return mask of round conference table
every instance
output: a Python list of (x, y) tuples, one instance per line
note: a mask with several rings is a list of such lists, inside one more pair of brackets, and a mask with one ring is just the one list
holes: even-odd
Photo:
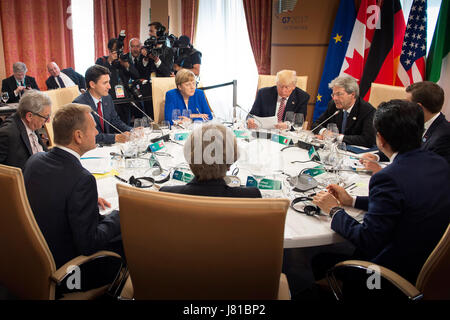
[[(292, 201), (296, 197), (309, 195), (325, 188), (328, 183), (339, 181), (345, 186), (349, 186), (348, 190), (351, 195), (367, 195), (370, 176), (366, 174), (350, 170), (337, 173), (323, 173), (315, 177), (319, 184), (317, 188), (302, 193), (293, 191), (288, 182), (287, 177), (297, 175), (303, 169), (316, 167), (317, 163), (309, 162), (308, 151), (297, 147), (287, 148), (283, 144), (267, 139), (238, 139), (239, 159), (230, 169), (229, 174), (233, 174), (239, 178), (242, 185), (246, 185), (248, 177), (254, 177), (256, 170), (258, 175), (281, 182), (281, 190), (260, 190), (264, 198), (273, 198), (280, 197), (287, 198)], [(162, 172), (157, 168), (150, 168), (150, 153), (127, 159), (119, 155), (146, 149), (152, 139), (162, 136), (161, 132), (146, 129), (146, 134), (140, 133), (141, 137), (133, 139), (135, 141), (106, 147), (99, 147), (85, 154), (81, 159), (83, 166), (96, 176), (99, 196), (104, 198), (111, 203), (111, 208), (100, 213), (107, 214), (114, 209), (118, 209), (118, 198), (116, 188), (116, 183), (126, 183), (131, 176), (139, 177), (150, 176), (156, 172), (155, 180), (160, 180), (170, 174), (170, 179), (163, 185), (174, 185), (186, 183), (173, 179), (175, 169), (179, 172), (188, 172), (188, 166), (183, 155), (183, 141), (174, 140), (186, 135), (188, 131), (176, 130), (170, 131), (170, 141), (164, 142), (164, 147), (154, 153), (162, 168)], [(297, 248), (327, 245), (344, 241), (344, 239), (330, 228), (331, 219), (327, 215), (317, 216), (309, 216), (297, 212), (290, 208), (287, 213), (284, 235), (284, 248)], [(362, 222), (363, 212), (352, 208), (346, 208), (347, 212), (357, 220)], [(284, 136), (292, 138), (295, 142), (298, 138), (294, 132), (284, 132)], [(343, 162), (356, 164), (357, 160), (346, 156)], [(120, 176), (124, 181), (117, 179), (115, 175)]]

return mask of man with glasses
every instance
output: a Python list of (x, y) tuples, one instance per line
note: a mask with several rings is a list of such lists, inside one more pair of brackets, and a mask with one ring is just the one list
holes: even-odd
[(22, 62), (17, 62), (13, 64), (13, 75), (7, 78), (2, 81), (2, 92), (8, 92), (9, 98), (7, 103), (17, 103), (27, 90), (33, 89), (40, 90), (34, 78), (26, 75), (27, 71), (26, 65)]
[[(318, 138), (323, 140), (323, 136), (327, 134), (327, 125), (334, 122), (337, 126), (339, 133), (337, 138), (339, 142), (344, 142), (349, 145), (357, 145), (372, 148), (375, 144), (375, 134), (372, 122), (373, 116), (375, 112), (375, 108), (367, 102), (359, 97), (359, 87), (357, 82), (354, 78), (347, 76), (342, 76), (334, 79), (329, 85), (333, 92), (331, 95), (332, 99), (328, 104), (327, 110), (313, 123), (312, 128), (315, 128), (314, 133), (318, 133)], [(335, 114), (338, 110), (340, 112)]]
[(46, 146), (41, 139), (37, 130), (41, 129), (49, 119), (51, 114), (51, 100), (45, 93), (35, 90), (29, 90), (21, 99), (16, 113), (15, 113), (4, 122), (0, 128), (0, 164), (18, 167), (23, 169), (28, 158), (33, 154), (47, 150)]
[[(296, 88), (297, 80), (296, 71), (290, 70), (282, 70), (277, 73), (276, 78), (276, 86), (264, 88), (261, 88), (258, 93), (250, 113), (252, 115), (260, 117), (272, 117), (277, 116), (278, 123), (276, 124), (276, 128), (281, 129), (287, 129), (287, 125), (284, 121), (286, 112), (291, 111), (295, 113), (302, 113), (306, 120), (307, 108), (307, 104), (310, 98), (309, 94), (297, 87)], [(247, 121), (248, 128), (253, 129), (258, 127), (254, 119), (250, 118)]]

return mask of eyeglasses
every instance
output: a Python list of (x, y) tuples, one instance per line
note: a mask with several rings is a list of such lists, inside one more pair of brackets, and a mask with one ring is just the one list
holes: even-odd
[(335, 93), (331, 93), (331, 96), (332, 98), (336, 96), (337, 97), (343, 96), (345, 93), (343, 92), (337, 92)]
[(43, 119), (45, 119), (45, 122), (49, 121), (50, 117), (50, 115), (46, 116), (46, 117), (41, 115), (37, 113), (31, 112), (32, 114), (37, 116)]

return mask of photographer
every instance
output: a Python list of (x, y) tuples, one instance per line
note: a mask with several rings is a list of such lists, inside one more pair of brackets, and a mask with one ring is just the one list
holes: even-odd
[[(108, 45), (109, 55), (98, 58), (96, 64), (108, 68), (111, 73), (110, 83), (111, 87), (109, 93), (113, 99), (118, 99), (131, 97), (128, 91), (128, 84), (131, 79), (139, 79), (139, 72), (134, 66), (129, 63), (129, 59), (127, 55), (122, 54), (123, 44), (123, 38), (126, 36), (121, 34), (118, 38), (113, 38), (109, 40)], [(134, 108), (127, 103), (119, 104), (118, 109), (117, 110), (121, 119), (128, 125), (130, 125), (131, 119), (131, 115), (130, 108)]]
[(149, 24), (149, 36), (150, 38), (145, 41), (144, 46), (141, 52), (144, 58), (143, 59), (144, 63), (147, 59), (150, 64), (154, 64), (156, 71), (156, 75), (159, 77), (163, 77), (174, 76), (173, 71), (174, 56), (173, 51), (170, 47), (165, 44), (167, 38), (166, 29), (160, 22), (154, 22)]
[(190, 38), (182, 34), (176, 42), (174, 46), (177, 51), (173, 68), (175, 72), (179, 71), (181, 69), (187, 69), (193, 72), (197, 78), (200, 73), (201, 57), (202, 56), (201, 52), (193, 48), (192, 44), (190, 44)]
[(130, 50), (129, 54), (130, 63), (138, 70), (140, 79), (150, 80), (151, 75), (154, 71), (157, 77), (168, 77), (171, 75), (171, 71), (168, 66), (164, 64), (158, 56), (155, 56), (148, 52), (146, 48), (142, 46), (140, 40), (136, 38), (132, 38), (129, 43)]

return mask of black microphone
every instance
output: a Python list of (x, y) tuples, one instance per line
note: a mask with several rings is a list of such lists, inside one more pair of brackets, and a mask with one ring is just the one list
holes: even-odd
[(262, 124), (261, 121), (258, 120), (255, 115), (250, 114), (250, 112), (246, 110), (242, 107), (240, 105), (236, 104), (236, 108), (237, 107), (243, 111), (247, 114), (247, 117), (249, 117), (253, 119), (258, 122), (260, 127), (262, 128)]
[(341, 110), (340, 109), (338, 110), (333, 114), (329, 117), (327, 118), (319, 124), (313, 129), (310, 131), (312, 132), (326, 122), (333, 117), (338, 114)]

